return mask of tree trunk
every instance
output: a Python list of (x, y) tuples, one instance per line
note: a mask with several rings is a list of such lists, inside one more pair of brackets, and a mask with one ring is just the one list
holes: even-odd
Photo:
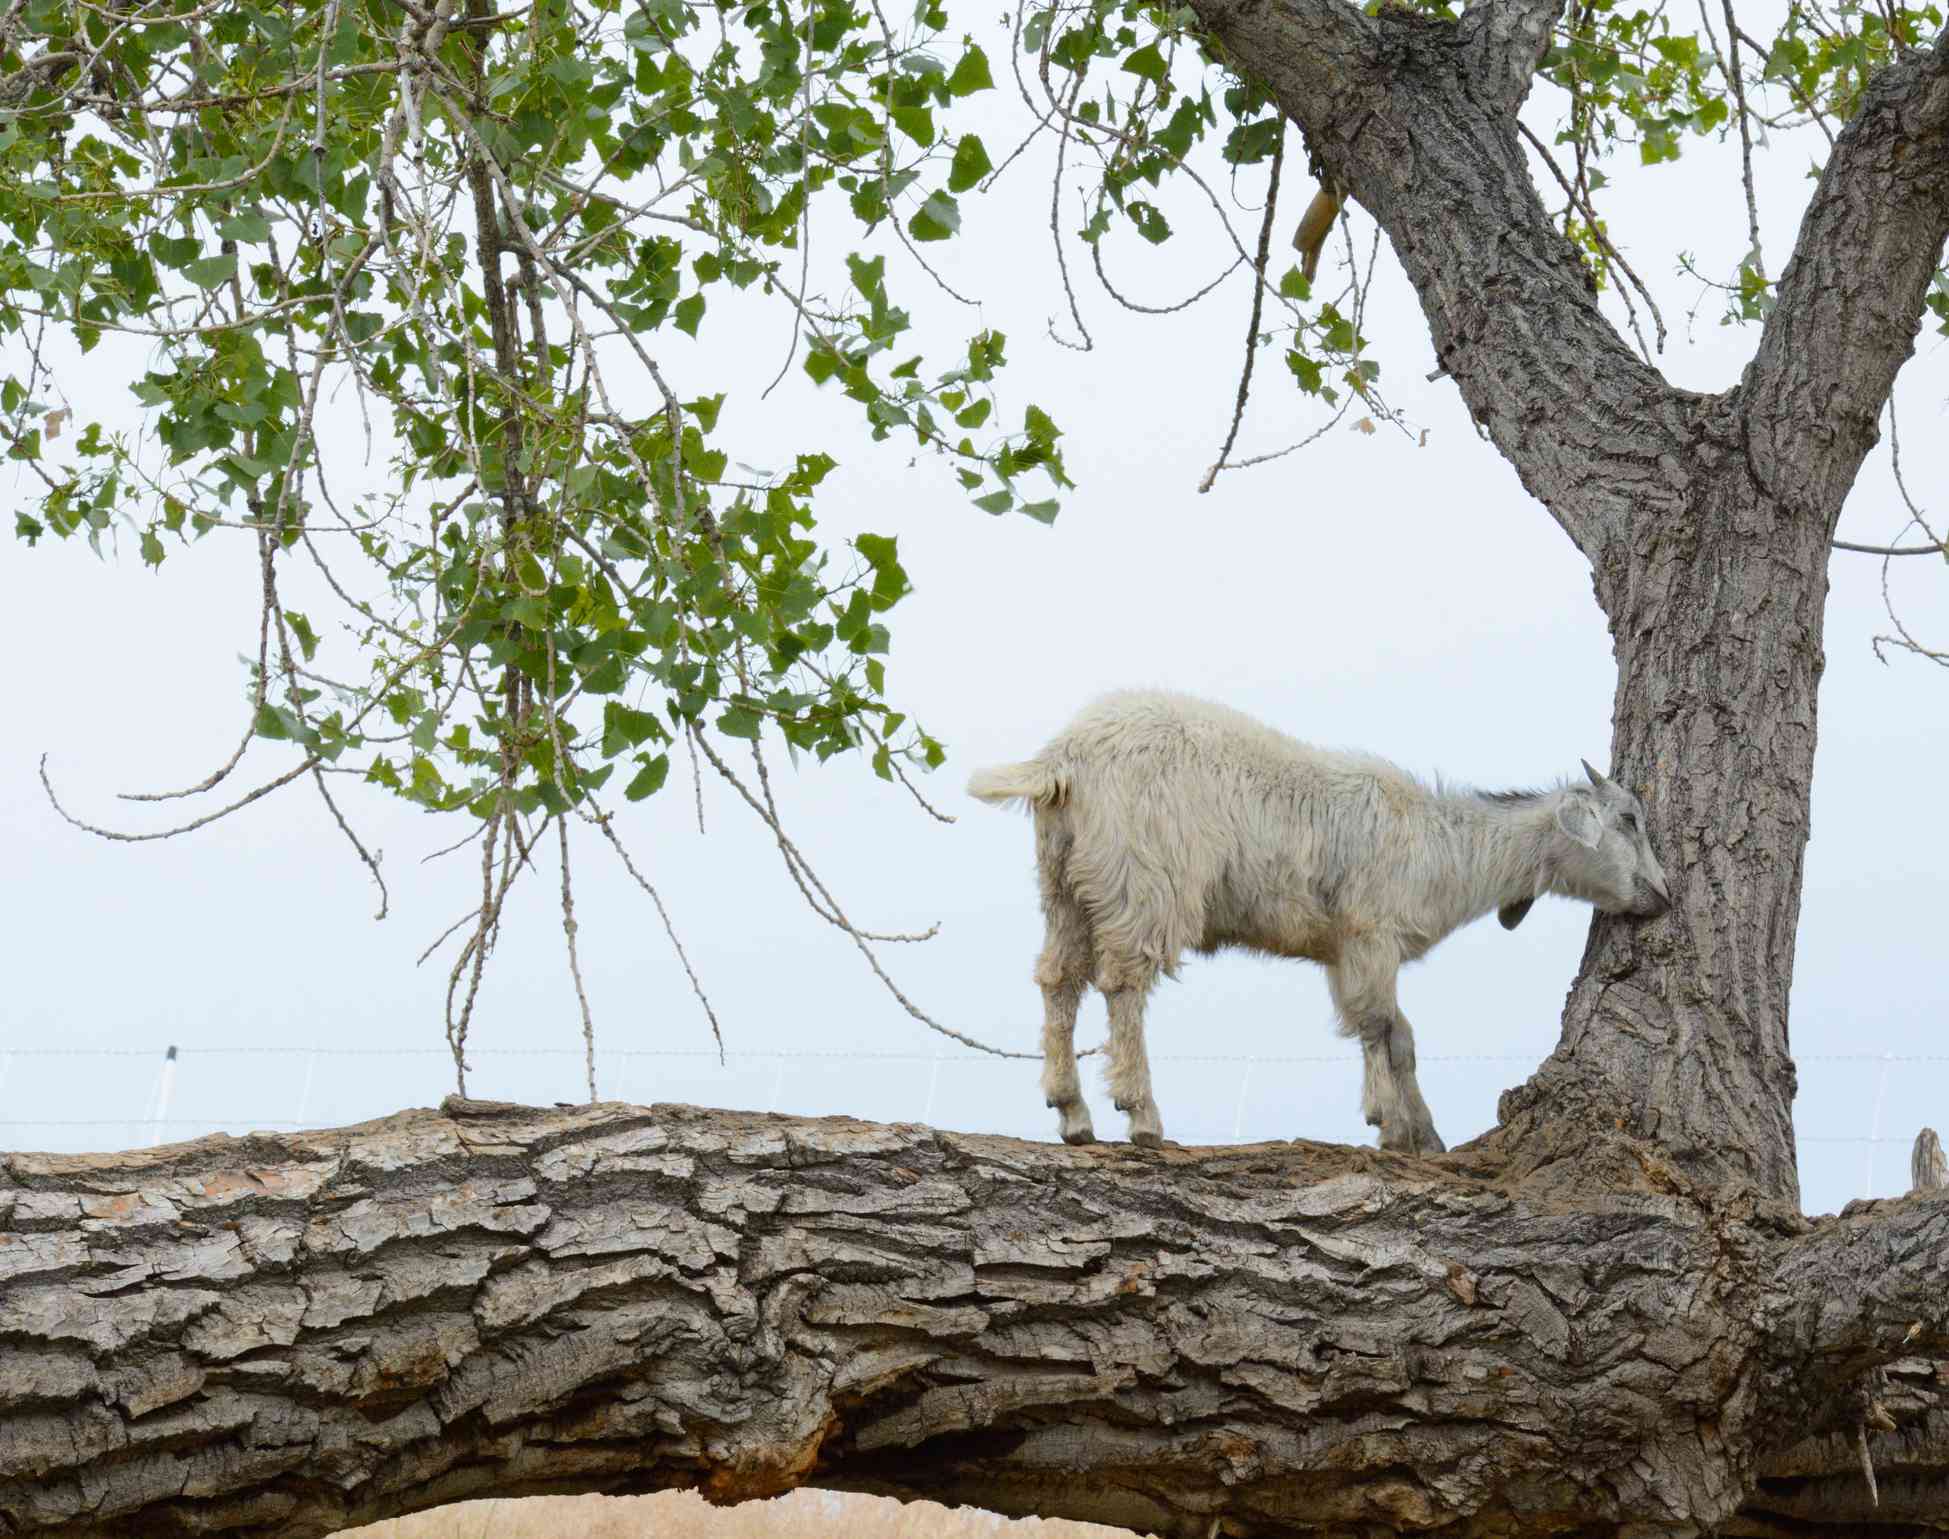
[(1492, 0), (1447, 23), (1401, 7), (1354, 8), (1341, 0), (1192, 0), (1197, 15), (1234, 61), (1267, 83), (1322, 165), (1382, 226), (1423, 304), (1437, 355), (1482, 428), (1589, 559), (1618, 661), (1613, 771), (1646, 797), (1653, 840), (1674, 877), (1675, 908), (1658, 922), (1597, 919), (1554, 1056), (1502, 1102), (1501, 1148), (1535, 1165), (1572, 1158), (1597, 1127), (1648, 1139), (1691, 1178), (1797, 1204), (1787, 1010), (1809, 812), (1828, 542), (1916, 330), (1949, 224), (1949, 49), (1918, 50), (1878, 74), (1831, 152), (1752, 362), (1738, 388), (1713, 397), (1675, 388), (1630, 351), (1604, 317), (1582, 260), (1545, 214), (1515, 121), (1561, 0)]
[(1786, 516), (1750, 479), (1732, 412), (1700, 412), (1691, 459), (1705, 462), (1682, 522), (1642, 521), (1629, 542), (1604, 546), (1596, 573), (1596, 589), (1611, 625), (1619, 671), (1613, 712), (1615, 775), (1643, 794), (1654, 844), (1674, 873), (1674, 909), (1654, 924), (1598, 916), (1566, 1009), (1561, 1044), (1528, 1084), (1503, 1095), (1502, 1138), (1556, 1158), (1573, 1148), (1593, 1118), (1657, 1143), (1683, 1168), (1719, 1182), (1742, 1182), (1797, 1206), (1799, 1196), (1791, 1111), (1797, 1077), (1789, 1049), (1788, 1010), (1811, 792), (1828, 542), (1839, 505), (1819, 519)]
[[(470, 1496), (694, 1486), (726, 1502), (811, 1483), (1116, 1523), (1168, 1535), (1696, 1533), (1743, 1510), (1750, 1534), (1813, 1521), (1858, 1522), (1868, 1510), (1851, 1439), (1804, 1441), (1877, 1363), (1948, 1348), (1949, 1193), (1930, 1193), (1812, 1225), (1777, 1204), (1707, 1205), (1645, 1147), (1616, 1137), (1590, 1150), (1579, 1179), (1522, 1177), (1490, 1150), (1427, 1161), (1306, 1143), (1213, 1151), (1068, 1148), (857, 1122), (611, 1106), (546, 1111), (459, 1101), (338, 1132), (202, 1142), (124, 1155), (9, 1158), (0, 1238), (0, 1532), (15, 1535), (299, 1537)], [(1885, 1491), (1902, 1504), (1902, 1440), (1940, 1452), (1943, 1421), (1887, 1390), (1908, 1430), (1884, 1436)], [(1915, 1502), (1945, 1494), (1928, 1474)]]

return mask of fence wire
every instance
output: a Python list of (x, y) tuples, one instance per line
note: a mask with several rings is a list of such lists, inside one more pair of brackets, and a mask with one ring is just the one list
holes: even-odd
[[(176, 1044), (165, 1047), (23, 1046), (0, 1048), (0, 1094), (4, 1093), (7, 1066), (14, 1058), (107, 1059), (151, 1059), (164, 1067), (145, 1113), (129, 1117), (40, 1118), (0, 1116), (0, 1128), (146, 1127), (152, 1129), (295, 1129), (310, 1125), (306, 1120), (245, 1115), (189, 1118), (168, 1115), (172, 1082), (167, 1066), (188, 1059), (280, 1057), (309, 1061), (301, 1110), (310, 1098), (310, 1066), (322, 1058), (450, 1058), (445, 1047), (260, 1044)], [(941, 1066), (948, 1063), (1013, 1064), (1017, 1069), (1037, 1067), (1033, 1060), (998, 1060), (980, 1053), (897, 1050), (774, 1048), (727, 1050), (670, 1048), (599, 1048), (598, 1060), (698, 1060), (784, 1064), (797, 1061), (932, 1064), (924, 1121), (930, 1120)], [(1800, 1054), (1798, 1063), (1869, 1064), (1880, 1069), (1874, 1125), (1868, 1134), (1797, 1134), (1801, 1145), (1907, 1145), (1909, 1138), (1879, 1133), (1879, 1109), (1889, 1070), (1900, 1065), (1949, 1064), (1949, 1054), (1850, 1053)], [(1234, 1119), (1233, 1139), (1240, 1137), (1245, 1097), (1255, 1071), (1279, 1065), (1358, 1064), (1358, 1053), (1310, 1054), (1152, 1054), (1156, 1064), (1238, 1065), (1241, 1070), (1238, 1113)], [(581, 1047), (470, 1047), (468, 1059), (583, 1058)], [(1533, 1054), (1421, 1054), (1422, 1064), (1464, 1063), (1536, 1066), (1541, 1055)]]

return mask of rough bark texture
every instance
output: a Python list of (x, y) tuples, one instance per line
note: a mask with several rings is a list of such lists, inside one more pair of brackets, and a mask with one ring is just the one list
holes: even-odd
[(1925, 1127), (1918, 1134), (1912, 1151), (1911, 1174), (1911, 1191), (1916, 1192), (1949, 1187), (1949, 1160), (1945, 1156), (1939, 1137), (1934, 1129)]
[[(342, 1131), (86, 1157), (11, 1156), (0, 1189), (0, 1532), (17, 1535), (303, 1535), (473, 1495), (693, 1486), (726, 1501), (813, 1483), (1104, 1521), (1167, 1534), (1443, 1534), (1694, 1533), (1747, 1507), (1742, 1531), (1865, 1509), (1852, 1445), (1801, 1441), (1866, 1369), (1948, 1346), (1949, 1194), (1931, 1193), (1813, 1226), (1777, 1204), (1708, 1205), (1654, 1151), (1618, 1139), (1590, 1152), (1584, 1183), (1520, 1177), (1479, 1149), (1429, 1161), (1308, 1144), (1198, 1151), (1083, 1150), (856, 1122), (618, 1106), (543, 1110), (459, 1102)], [(1934, 1457), (1943, 1425), (1921, 1420), (1905, 1434)], [(1906, 1502), (1893, 1447), (1884, 1489)], [(1925, 1474), (1912, 1505), (1943, 1493)]]

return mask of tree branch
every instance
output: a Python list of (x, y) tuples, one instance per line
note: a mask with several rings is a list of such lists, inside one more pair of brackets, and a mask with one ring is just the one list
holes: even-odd
[(1911, 354), (1926, 295), (1949, 230), (1949, 48), (1940, 43), (1885, 67), (1868, 85), (1856, 115), (1840, 133), (1806, 214), (1755, 356), (1737, 392), (1753, 471), (1768, 496), (1824, 521), (1829, 532), (1865, 455), (1878, 438), (1878, 419), (1896, 374)]
[(1949, 1193), (1811, 1226), (1780, 1209), (1705, 1207), (1646, 1147), (1596, 1133), (1571, 1180), (1560, 1167), (1523, 1180), (1478, 1149), (1431, 1161), (1304, 1143), (1217, 1150), (1080, 1149), (853, 1122), (616, 1105), (538, 1109), (455, 1100), (355, 1128), (90, 1156), (11, 1155), (0, 1166), (0, 1267), (8, 1332), (0, 1348), (0, 1530), (16, 1536), (300, 1538), (473, 1495), (694, 1486), (729, 1502), (809, 1483), (1104, 1521), (1162, 1534), (1344, 1534), (1431, 1528), (1481, 1537), (1709, 1528), (1740, 1508), (1762, 1456), (1804, 1435), (1820, 1374), (1871, 1363), (1884, 1338), (1919, 1310), (1914, 1351), (1943, 1342), (1940, 1266)]
[(1538, 65), (1551, 40), (1553, 29), (1563, 9), (1563, 0), (1478, 0), (1465, 11), (1461, 29), (1477, 80), (1492, 94), (1504, 111), (1513, 115), (1527, 99)]
[(1825, 1223), (1782, 1257), (1775, 1284), (1790, 1303), (1790, 1316), (1777, 1330), (1782, 1340), (1801, 1342), (1808, 1357), (1802, 1381), (1810, 1393), (1851, 1383), (1867, 1370), (1903, 1355), (1949, 1356), (1949, 1291), (1944, 1288), (1945, 1260), (1949, 1260), (1949, 1192), (1928, 1191), (1901, 1199), (1854, 1202), (1840, 1218)]
[(1192, 0), (1199, 17), (1232, 56), (1268, 85), (1328, 174), (1381, 223), (1420, 298), (1439, 358), (1479, 423), (1584, 552), (1595, 560), (1613, 536), (1639, 515), (1677, 514), (1681, 503), (1663, 466), (1688, 453), (1697, 397), (1674, 389), (1631, 351), (1600, 311), (1591, 280), (1578, 254), (1548, 218), (1513, 116), (1556, 9), (1548, 0), (1487, 0), (1458, 25), (1387, 7), (1355, 28), (1352, 6)]

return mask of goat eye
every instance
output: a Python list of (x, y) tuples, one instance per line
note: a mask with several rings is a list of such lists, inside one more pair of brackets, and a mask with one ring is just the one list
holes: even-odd
[(1622, 815), (1621, 821), (1624, 827), (1635, 833), (1638, 829), (1638, 819), (1635, 813), (1627, 812)]

